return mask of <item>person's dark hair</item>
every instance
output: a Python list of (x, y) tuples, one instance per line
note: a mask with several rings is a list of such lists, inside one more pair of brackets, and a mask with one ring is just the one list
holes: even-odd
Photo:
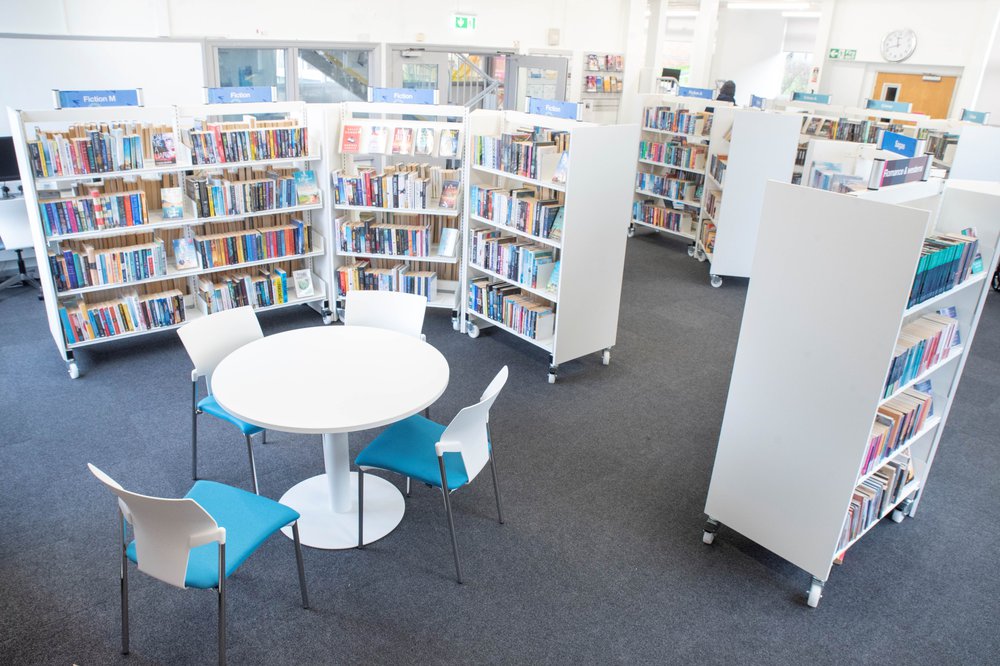
[(735, 103), (736, 84), (731, 80), (727, 80), (722, 85), (715, 100)]

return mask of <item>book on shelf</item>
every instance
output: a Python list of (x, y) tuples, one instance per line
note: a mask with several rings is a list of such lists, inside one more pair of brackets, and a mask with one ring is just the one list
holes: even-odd
[(559, 198), (547, 198), (542, 196), (536, 187), (505, 188), (473, 185), (470, 189), (468, 206), (473, 213), (498, 225), (507, 226), (538, 237), (558, 241), (561, 235), (563, 205)]
[(154, 162), (155, 165), (171, 165), (176, 163), (176, 150), (174, 132), (153, 132), (151, 135), (151, 140)]
[(228, 216), (279, 209), (298, 205), (297, 182), (300, 172), (270, 171), (254, 173), (251, 178), (244, 178), (234, 172), (214, 173), (197, 172), (184, 180), (185, 193), (192, 200), (197, 217)]
[(174, 258), (175, 265), (178, 270), (200, 269), (202, 268), (200, 255), (198, 253), (196, 243), (193, 238), (179, 238), (173, 240)]
[(39, 204), (39, 215), (43, 228), (48, 236), (141, 226), (149, 223), (145, 194), (141, 191), (132, 191), (115, 194), (102, 194), (96, 191), (90, 195), (65, 198), (41, 200)]
[(302, 298), (314, 295), (314, 288), (312, 276), (312, 270), (308, 268), (293, 271), (293, 280), (296, 298)]
[(255, 272), (241, 272), (220, 276), (207, 276), (199, 279), (196, 303), (199, 310), (205, 314), (211, 314), (239, 307), (250, 306), (257, 308), (270, 306), (289, 302), (288, 294), (287, 273), (284, 269), (277, 267), (270, 269), (263, 267)]
[(301, 206), (318, 204), (320, 201), (320, 192), (317, 183), (314, 171), (310, 170), (294, 171), (294, 179), (296, 195), (296, 203)]
[(487, 278), (474, 280), (470, 283), (468, 303), (469, 310), (490, 320), (501, 323), (517, 333), (531, 339), (542, 341), (552, 338), (554, 332), (555, 312), (550, 303), (529, 293), (522, 292), (517, 286)]
[(504, 236), (501, 231), (493, 229), (480, 229), (471, 233), (470, 261), (475, 265), (489, 270), (517, 283), (533, 288), (545, 289), (553, 269), (555, 258), (553, 248), (513, 236)]
[(724, 182), (726, 171), (728, 164), (728, 155), (724, 154), (713, 154), (711, 157), (709, 170), (712, 176), (719, 185), (720, 186), (724, 187)]
[(455, 210), (457, 208), (459, 189), (459, 180), (445, 180), (442, 184), (439, 206), (445, 209)]
[(413, 153), (413, 147), (414, 129), (410, 127), (395, 127), (393, 135), (392, 149), (391, 153), (395, 155), (409, 155)]
[[(359, 167), (355, 176), (346, 175), (338, 170), (331, 173), (331, 185), (336, 205), (344, 205), (395, 208), (414, 210), (437, 208), (449, 208), (448, 204), (453, 192), (457, 203), (457, 196), (461, 173), (461, 169), (448, 169), (423, 163), (407, 163), (386, 166), (381, 174), (371, 167)], [(445, 199), (445, 186), (449, 183), (453, 184), (449, 188), (448, 199)]]
[(932, 409), (933, 397), (929, 394), (910, 388), (883, 402), (878, 408), (870, 436), (865, 458), (861, 468), (860, 475), (866, 474), (880, 465), (882, 461), (890, 457), (910, 439), (922, 429)]
[(389, 128), (384, 126), (372, 125), (364, 127), (364, 143), (365, 149), (363, 152), (370, 154), (386, 154), (388, 146), (389, 132)]
[(562, 240), (563, 227), (564, 223), (564, 206), (559, 206), (556, 211), (554, 216), (547, 236), (549, 239), (557, 242)]
[(416, 129), (416, 134), (414, 142), (414, 154), (421, 155), (432, 155), (434, 151), (435, 141), (436, 136), (434, 128), (426, 127), (420, 127)]
[(645, 107), (643, 114), (643, 128), (702, 137), (708, 137), (711, 131), (713, 116), (713, 112), (703, 111), (698, 111), (666, 105), (665, 106)]
[(206, 267), (211, 268), (265, 260), (304, 254), (310, 252), (309, 227), (304, 221), (292, 218), (287, 224), (249, 229), (243, 231), (196, 235), (194, 239), (200, 255)]
[(553, 172), (552, 178), (552, 182), (556, 183), (565, 184), (568, 176), (569, 162), (569, 153), (564, 151), (560, 155), (559, 159)]
[(556, 294), (558, 293), (559, 282), (561, 270), (560, 269), (560, 261), (556, 260), (554, 263), (545, 288), (549, 292)]
[(438, 278), (435, 271), (417, 271), (402, 263), (381, 267), (372, 267), (370, 261), (359, 259), (339, 267), (337, 271), (338, 294), (343, 295), (352, 290), (366, 290), (399, 291), (425, 296), (429, 301), (437, 298)]
[(958, 338), (958, 320), (952, 317), (934, 313), (924, 315), (918, 319), (904, 325), (897, 340), (882, 397), (890, 396), (900, 387), (912, 381), (938, 363), (948, 358), (952, 348)]
[(675, 166), (697, 170), (704, 170), (708, 150), (707, 146), (689, 144), (685, 142), (665, 142), (641, 141), (639, 152), (640, 159), (656, 162), (669, 166)]
[(475, 136), (472, 147), (474, 164), (528, 178), (551, 182), (564, 152), (569, 148), (569, 133), (565, 131), (549, 130), (544, 128), (520, 129), (498, 136)]
[(432, 228), (429, 223), (404, 224), (385, 222), (378, 222), (372, 216), (364, 216), (358, 221), (343, 220), (339, 224), (340, 251), (367, 254), (375, 254), (411, 257), (430, 257)]
[(87, 243), (72, 242), (64, 244), (60, 251), (48, 253), (49, 265), (58, 291), (64, 291), (92, 286), (125, 284), (167, 275), (167, 259), (162, 238), (154, 238), (148, 242), (126, 246), (94, 245), (101, 242)]
[[(147, 155), (155, 161), (153, 139), (154, 135), (172, 134), (172, 127), (168, 125), (157, 125), (127, 121), (71, 124), (66, 130), (51, 130), (35, 129), (35, 139), (27, 141), (28, 155), (33, 174), (36, 178), (136, 170), (144, 167)], [(159, 159), (169, 159), (165, 146)]]
[(113, 298), (89, 304), (85, 298), (77, 298), (62, 302), (59, 308), (59, 313), (66, 339), (70, 344), (180, 324), (185, 321), (184, 295), (179, 289), (140, 295), (137, 291), (130, 291)]
[(453, 158), (458, 157), (460, 150), (460, 130), (456, 129), (442, 129), (440, 133), (438, 156), (446, 158)]
[(219, 164), (238, 162), (308, 157), (308, 143), (307, 128), (302, 126), (295, 119), (261, 121), (245, 115), (243, 121), (217, 122), (196, 121), (195, 127), (186, 131), (186, 142), (191, 150), (194, 165)]
[(359, 125), (344, 125), (341, 135), (340, 152), (346, 154), (355, 154), (359, 152), (361, 146), (362, 134), (362, 127)]
[(179, 219), (184, 217), (184, 199), (183, 188), (179, 187), (170, 187), (168, 188), (160, 188), (161, 206), (161, 211), (163, 219)]
[(459, 237), (459, 230), (454, 228), (444, 227), (440, 231), (440, 235), (437, 254), (442, 257), (456, 257)]
[(971, 274), (975, 258), (979, 251), (978, 239), (974, 236), (950, 233), (932, 235), (925, 239), (907, 306), (912, 307), (949, 290), (966, 280)]
[(897, 505), (914, 489), (915, 474), (910, 456), (906, 454), (899, 459), (888, 462), (873, 475), (855, 488), (837, 549), (838, 552), (842, 551), (869, 527), (883, 517), (893, 507)]

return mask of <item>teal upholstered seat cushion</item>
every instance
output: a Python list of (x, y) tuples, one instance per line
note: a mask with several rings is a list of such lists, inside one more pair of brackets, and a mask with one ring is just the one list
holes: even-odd
[(248, 423), (230, 414), (218, 404), (214, 396), (210, 395), (198, 402), (198, 409), (205, 413), (227, 421), (237, 426), (246, 435), (252, 435), (260, 432), (265, 429)]
[[(446, 427), (419, 415), (414, 415), (389, 427), (361, 452), (356, 459), (356, 465), (363, 467), (373, 467), (393, 471), (441, 488), (441, 476), (435, 447)], [(445, 453), (444, 457), (449, 491), (468, 483), (468, 477), (460, 453)]]
[[(231, 486), (209, 481), (197, 481), (185, 497), (193, 499), (212, 516), (218, 524), (226, 529), (226, 574), (227, 578), (274, 532), (298, 519), (298, 512), (273, 500)], [(194, 548), (190, 552), (185, 583), (186, 587), (207, 589), (216, 587), (218, 583), (218, 544), (212, 543)], [(127, 548), (127, 555), (133, 562), (137, 562), (134, 540)]]

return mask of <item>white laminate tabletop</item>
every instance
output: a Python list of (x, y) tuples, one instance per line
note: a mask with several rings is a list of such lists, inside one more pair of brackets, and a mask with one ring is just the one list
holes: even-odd
[(448, 362), (438, 350), (419, 339), (383, 329), (355, 326), (324, 326), (298, 329), (264, 337), (234, 351), (218, 365), (211, 378), (212, 392), (221, 406), (236, 417), (264, 428), (298, 433), (344, 433), (381, 426), (417, 413), (434, 402), (446, 389), (449, 377)]

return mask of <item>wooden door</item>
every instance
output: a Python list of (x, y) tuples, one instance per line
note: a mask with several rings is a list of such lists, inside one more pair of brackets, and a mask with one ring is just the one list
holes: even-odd
[(957, 80), (955, 76), (941, 76), (939, 80), (924, 80), (923, 75), (878, 72), (871, 96), (872, 99), (888, 99), (884, 94), (887, 85), (897, 87), (896, 101), (912, 103), (912, 113), (924, 113), (932, 118), (947, 118)]

